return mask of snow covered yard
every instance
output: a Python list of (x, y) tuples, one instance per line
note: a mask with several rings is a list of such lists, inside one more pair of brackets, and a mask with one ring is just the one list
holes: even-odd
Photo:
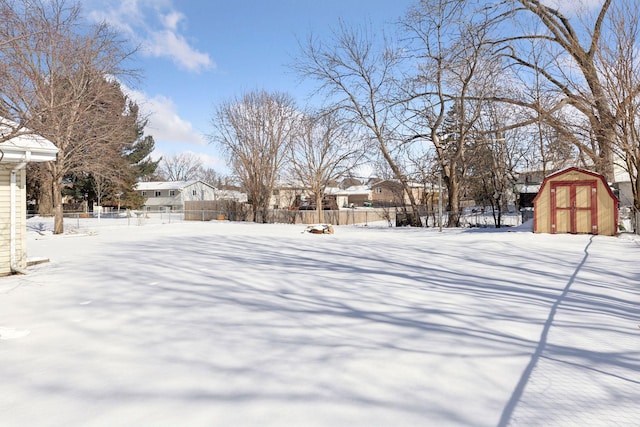
[(333, 235), (301, 234), (305, 226), (218, 222), (200, 223), (175, 222), (109, 227), (104, 222), (64, 236), (47, 235), (48, 222), (30, 219), (29, 256), (50, 258), (51, 262), (32, 267), (29, 275), (0, 278), (0, 425), (5, 426), (491, 426), (637, 425), (640, 415), (640, 267), (640, 241), (632, 237), (535, 235), (527, 231), (403, 229), (380, 227), (336, 227)]

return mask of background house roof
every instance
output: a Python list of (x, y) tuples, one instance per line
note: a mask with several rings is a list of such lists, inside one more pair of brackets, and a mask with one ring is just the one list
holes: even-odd
[[(385, 186), (390, 184), (393, 185), (401, 185), (401, 184), (400, 180), (396, 179), (386, 179), (370, 183), (370, 187), (373, 188), (381, 186)], [(424, 184), (418, 182), (408, 181), (407, 183), (410, 188), (420, 188), (424, 187)]]
[(363, 185), (358, 185), (356, 186), (351, 186), (345, 189), (341, 189), (337, 187), (333, 187), (325, 189), (325, 194), (332, 195), (367, 195), (371, 193), (370, 187)]
[(164, 190), (180, 190), (195, 183), (200, 182), (205, 185), (211, 186), (203, 182), (196, 180), (192, 180), (188, 181), (162, 181), (140, 182), (136, 184), (135, 189), (141, 191)]

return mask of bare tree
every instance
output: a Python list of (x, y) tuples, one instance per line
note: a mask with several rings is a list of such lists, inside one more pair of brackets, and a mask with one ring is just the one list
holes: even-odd
[(246, 191), (252, 205), (254, 222), (266, 222), (270, 199), (291, 142), (294, 136), (296, 120), (299, 114), (290, 95), (278, 92), (254, 91), (245, 94), (240, 97), (223, 103), (218, 107), (212, 120), (214, 131), (210, 138), (219, 144), (226, 153), (229, 165)]
[(96, 196), (96, 201), (98, 206), (102, 206), (103, 199), (112, 191), (113, 183), (109, 178), (102, 175), (95, 175), (91, 177), (91, 185)]
[(34, 97), (29, 95), (29, 88), (25, 86), (24, 77), (15, 73), (20, 64), (21, 58), (17, 55), (13, 54), (11, 50), (14, 45), (27, 42), (31, 37), (35, 37), (40, 30), (36, 28), (29, 28), (21, 19), (20, 15), (13, 11), (20, 5), (8, 0), (0, 0), (0, 122), (1, 126), (0, 143), (13, 138), (18, 135), (33, 132), (30, 128), (28, 112), (35, 101)]
[(233, 178), (217, 171), (210, 167), (206, 168), (203, 168), (199, 176), (199, 179), (206, 183), (219, 189), (224, 188), (234, 187)]
[(505, 127), (506, 118), (513, 115), (512, 107), (506, 105), (488, 101), (483, 109), (484, 112), (476, 124), (476, 131), (474, 139), (469, 147), (469, 177), (467, 181), (467, 193), (478, 203), (491, 208), (495, 226), (501, 228), (503, 214), (508, 205), (515, 201), (515, 195), (513, 191), (516, 182), (518, 169), (523, 166), (528, 155), (530, 146), (523, 135), (527, 129), (518, 128), (505, 132), (498, 130)]
[(305, 115), (300, 119), (298, 129), (289, 153), (289, 171), (294, 179), (313, 194), (319, 222), (323, 222), (323, 199), (325, 195), (325, 191), (330, 181), (341, 179), (357, 166), (364, 153), (352, 125), (340, 118), (338, 111), (331, 110)]
[(640, 215), (640, 65), (638, 61), (638, 54), (640, 35), (640, 11), (636, 2), (618, 2), (611, 7), (606, 34), (602, 49), (597, 52), (598, 60), (602, 65), (600, 75), (604, 83), (606, 91), (612, 105), (616, 107), (617, 126), (615, 127), (616, 139), (614, 146), (614, 164), (628, 175), (630, 180), (634, 211), (635, 215)]
[(486, 9), (493, 9), (494, 16), (501, 19), (507, 17), (503, 22), (507, 27), (500, 27), (495, 40), (496, 51), (500, 52), (505, 65), (512, 74), (520, 76), (525, 84), (539, 77), (543, 80), (547, 97), (552, 103), (540, 104), (538, 100), (521, 96), (517, 97), (506, 96), (499, 100), (531, 109), (536, 115), (529, 123), (541, 119), (554, 128), (558, 135), (576, 145), (582, 153), (590, 159), (595, 169), (609, 179), (613, 178), (613, 164), (612, 151), (616, 141), (616, 127), (619, 122), (619, 113), (610, 101), (598, 54), (605, 46), (604, 34), (612, 1), (604, 0), (593, 14), (583, 13), (572, 18), (538, 0), (513, 0), (506, 2), (497, 2)]
[(182, 153), (179, 153), (163, 158), (160, 164), (157, 172), (164, 180), (171, 181), (186, 181), (200, 179), (203, 171), (203, 164), (201, 159), (196, 155), (190, 152), (186, 152)]
[(402, 139), (398, 130), (402, 123), (398, 118), (396, 98), (398, 73), (402, 58), (385, 40), (381, 46), (368, 29), (349, 29), (343, 23), (335, 33), (329, 44), (324, 44), (311, 36), (302, 48), (302, 54), (294, 67), (303, 77), (314, 79), (320, 83), (319, 91), (324, 91), (329, 99), (369, 136), (371, 142), (381, 154), (408, 196), (411, 208), (412, 225), (422, 226), (417, 203), (409, 185), (407, 175), (394, 156), (394, 149), (402, 144)]
[(542, 88), (542, 92), (525, 90), (515, 96), (506, 96), (500, 100), (532, 110), (531, 119), (514, 126), (538, 122), (552, 128), (557, 138), (571, 143), (578, 148), (581, 161), (606, 177), (609, 181), (615, 181), (615, 164), (629, 173), (636, 211), (640, 206), (640, 186), (638, 182), (639, 150), (636, 131), (640, 90), (640, 74), (637, 61), (640, 9), (637, 2), (604, 0), (596, 5), (564, 13), (537, 0), (514, 0), (510, 2), (495, 2), (491, 7), (496, 18), (506, 18), (495, 38), (496, 50), (501, 53), (506, 72), (519, 76), (524, 88), (536, 81)]
[(447, 201), (448, 227), (460, 226), (461, 201), (468, 164), (467, 148), (474, 138), (474, 126), (482, 115), (484, 100), (496, 95), (498, 77), (496, 65), (492, 59), (490, 38), (491, 22), (486, 19), (485, 12), (477, 12), (466, 7), (466, 2), (447, 0), (425, 0), (410, 10), (403, 22), (404, 28), (412, 42), (408, 51), (418, 65), (415, 74), (409, 73), (404, 87), (409, 123), (412, 133), (409, 139), (430, 141), (435, 149), (448, 195)]
[[(567, 111), (561, 108), (553, 110), (557, 103), (557, 97), (554, 92), (549, 90), (546, 80), (539, 72), (521, 79), (517, 82), (511, 82), (511, 94), (517, 94), (519, 99), (530, 105), (524, 108), (510, 102), (512, 114), (518, 118), (502, 125), (515, 129), (519, 128), (525, 130), (524, 135), (530, 134), (536, 148), (530, 152), (529, 166), (542, 172), (543, 177), (550, 173), (571, 165), (576, 166), (578, 157), (576, 153), (578, 147), (573, 143), (579, 139), (581, 135), (575, 134), (568, 138), (566, 136), (567, 131), (558, 132), (559, 128), (570, 129), (571, 125), (566, 116)], [(530, 40), (531, 49), (530, 56), (530, 61), (538, 67), (544, 68), (544, 55), (539, 42), (535, 40)], [(524, 122), (524, 126), (519, 125)]]
[(430, 215), (432, 219), (432, 224), (438, 224), (436, 216), (436, 204), (440, 202), (438, 199), (442, 197), (440, 174), (441, 168), (433, 146), (426, 144), (422, 144), (413, 148), (407, 156), (412, 170), (411, 179), (422, 186), (422, 195), (421, 200), (425, 208), (427, 216), (425, 226), (428, 226)]
[(56, 161), (43, 165), (43, 190), (51, 189), (51, 202), (54, 214), (54, 234), (63, 233), (62, 186), (63, 179), (67, 174), (91, 170), (119, 151), (123, 142), (135, 140), (137, 116), (129, 114), (130, 103), (121, 93), (113, 77), (128, 74), (123, 64), (132, 52), (120, 38), (105, 25), (81, 28), (80, 8), (78, 4), (69, 4), (64, 0), (24, 0), (20, 1), (0, 0), (0, 35), (5, 42), (0, 45), (0, 59), (2, 74), (0, 89), (3, 113), (19, 118), (33, 130), (53, 142), (59, 150)]

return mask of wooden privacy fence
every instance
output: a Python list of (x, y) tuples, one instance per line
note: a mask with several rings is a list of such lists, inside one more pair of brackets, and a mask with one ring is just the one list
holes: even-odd
[[(383, 221), (396, 225), (396, 213), (394, 209), (389, 209), (355, 208), (357, 209), (323, 210), (323, 220), (319, 221), (318, 212), (307, 210), (269, 210), (267, 216), (267, 223), (312, 224), (322, 223), (338, 225), (367, 224), (373, 222)], [(207, 221), (218, 219), (222, 219), (234, 221), (253, 221), (253, 216), (249, 205), (238, 202), (222, 200), (218, 201), (185, 201), (184, 220)]]
[(361, 209), (323, 210), (323, 217), (321, 222), (316, 211), (304, 210), (273, 210), (269, 212), (273, 219), (268, 222), (299, 224), (313, 224), (322, 223), (334, 225), (342, 225), (365, 224), (382, 221), (395, 225), (395, 211), (391, 211), (384, 209), (375, 209), (365, 208)]

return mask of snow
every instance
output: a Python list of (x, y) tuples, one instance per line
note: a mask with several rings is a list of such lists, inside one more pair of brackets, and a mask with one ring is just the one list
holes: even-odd
[(540, 235), (526, 228), (452, 230), (393, 228), (381, 225), (335, 227), (335, 234), (309, 234), (303, 225), (236, 223), (225, 221), (185, 222), (167, 216), (144, 219), (76, 219), (68, 221), (65, 235), (51, 235), (49, 219), (29, 219), (29, 258), (51, 260), (29, 268), (30, 274), (0, 278), (0, 413), (2, 426), (425, 426), (636, 425), (640, 418), (639, 273), (640, 241), (636, 236)]

